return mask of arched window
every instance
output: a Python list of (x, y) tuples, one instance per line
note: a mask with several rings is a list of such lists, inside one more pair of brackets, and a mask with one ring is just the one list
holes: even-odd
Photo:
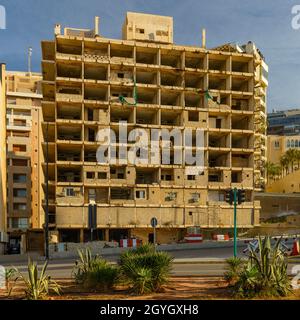
[(287, 146), (286, 144), (287, 148), (290, 148), (290, 140), (287, 140)]
[(294, 140), (291, 140), (291, 146), (290, 144), (291, 148), (294, 148), (295, 144), (294, 146)]
[(297, 140), (295, 140), (295, 148), (298, 148), (299, 146), (299, 141)]

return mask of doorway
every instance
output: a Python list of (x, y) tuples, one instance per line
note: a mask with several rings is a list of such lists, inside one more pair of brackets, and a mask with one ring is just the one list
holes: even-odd
[(148, 243), (153, 244), (154, 242), (154, 233), (149, 233), (148, 236)]

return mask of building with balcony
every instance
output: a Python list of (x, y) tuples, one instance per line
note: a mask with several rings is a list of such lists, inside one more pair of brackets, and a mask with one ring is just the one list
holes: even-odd
[(41, 89), (41, 74), (20, 72), (6, 72), (6, 93), (7, 105), (6, 112), (7, 182), (7, 228), (9, 236), (10, 245), (20, 245), (22, 253), (28, 250), (38, 250), (43, 248), (43, 236), (41, 232), (44, 216), (44, 212), (42, 208), (41, 190), (42, 178), (43, 178), (41, 166), (43, 154), (41, 150), (42, 138), (43, 137), (41, 129), (42, 119), (41, 102), (42, 98)]
[(4, 253), (5, 248), (7, 239), (6, 232), (6, 217), (7, 213), (6, 204), (6, 141), (5, 118), (6, 103), (5, 94), (5, 64), (0, 63), (0, 113), (3, 117), (0, 117), (0, 175), (1, 173), (0, 180), (0, 254)]
[[(246, 202), (238, 207), (238, 227), (249, 228), (259, 224), (260, 202), (254, 200), (254, 191), (260, 191), (265, 181), (264, 164), (266, 157), (266, 110), (267, 66), (262, 55), (251, 41), (243, 46), (228, 44), (212, 49), (205, 48), (205, 37), (200, 47), (177, 45), (173, 43), (173, 18), (135, 13), (127, 13), (123, 29), (123, 39), (108, 39), (100, 35), (97, 17), (93, 30), (55, 27), (55, 40), (42, 41), (43, 134), (48, 138), (48, 159), (49, 214), (51, 232), (61, 242), (81, 242), (90, 240), (90, 231), (88, 227), (88, 205), (95, 202), (97, 206), (97, 239), (118, 240), (123, 237), (140, 237), (144, 242), (153, 241), (153, 231), (149, 223), (152, 217), (158, 218), (157, 240), (160, 244), (182, 240), (187, 227), (198, 226), (205, 229), (218, 228), (233, 228), (233, 208), (224, 201), (227, 188), (236, 187), (246, 189)], [(133, 142), (121, 141), (122, 124), (126, 121), (128, 135), (132, 129), (169, 130), (201, 129), (204, 136), (203, 157), (205, 170), (192, 172), (186, 170), (185, 164), (178, 164), (175, 159), (175, 148), (171, 139), (170, 163), (166, 164), (162, 160), (162, 139), (158, 139), (158, 164), (124, 164), (127, 150), (131, 148)], [(97, 160), (97, 151), (100, 144), (97, 136), (98, 130), (112, 129), (117, 140), (107, 144), (107, 152), (115, 145), (118, 160), (104, 164)], [(44, 141), (43, 149), (46, 156), (47, 145)], [(46, 162), (42, 168), (46, 173)], [(198, 148), (193, 143), (193, 151)]]
[(293, 110), (288, 110), (274, 111), (270, 113), (269, 112), (267, 116), (268, 124), (268, 135), (295, 136), (300, 135), (300, 109), (291, 109)]

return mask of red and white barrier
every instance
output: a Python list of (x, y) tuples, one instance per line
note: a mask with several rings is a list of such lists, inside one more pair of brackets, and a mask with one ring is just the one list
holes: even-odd
[(213, 235), (213, 240), (220, 241), (229, 241), (229, 235), (227, 234), (223, 235), (221, 234), (215, 235), (217, 234)]
[(186, 239), (184, 240), (188, 243), (199, 243), (203, 241), (203, 236), (200, 234), (187, 234), (184, 239)]
[(141, 244), (141, 240), (134, 238), (130, 239), (120, 239), (120, 247), (126, 248), (129, 247), (134, 247), (132, 248), (139, 247)]

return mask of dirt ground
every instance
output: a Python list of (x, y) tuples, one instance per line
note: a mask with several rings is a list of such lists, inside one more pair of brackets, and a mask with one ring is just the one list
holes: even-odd
[[(172, 277), (169, 284), (164, 287), (161, 293), (152, 294), (139, 296), (131, 293), (126, 287), (117, 287), (111, 292), (91, 292), (91, 290), (84, 289), (77, 285), (71, 280), (61, 279), (57, 281), (62, 287), (63, 293), (59, 296), (51, 295), (48, 300), (141, 300), (208, 300), (233, 299), (225, 281), (219, 277)], [(21, 283), (17, 283), (14, 288), (9, 298), (6, 291), (0, 291), (0, 299), (24, 299), (24, 288)], [(296, 290), (293, 294), (288, 297), (282, 299), (300, 300), (300, 290)]]

